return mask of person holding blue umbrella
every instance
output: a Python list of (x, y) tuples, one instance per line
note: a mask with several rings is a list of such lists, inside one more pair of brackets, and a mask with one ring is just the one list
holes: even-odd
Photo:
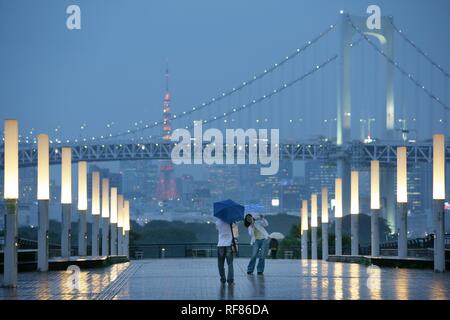
[[(227, 200), (214, 203), (214, 216), (218, 218), (216, 222), (216, 227), (218, 231), (218, 266), (221, 284), (229, 283), (229, 285), (234, 285), (234, 278), (233, 257), (237, 252), (237, 244), (238, 230), (236, 222), (243, 220), (244, 216), (245, 208), (231, 200)], [(228, 269), (228, 275), (226, 278), (224, 264), (226, 259), (227, 263)]]

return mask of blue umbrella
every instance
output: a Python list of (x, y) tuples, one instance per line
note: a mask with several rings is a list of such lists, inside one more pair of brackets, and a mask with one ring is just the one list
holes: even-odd
[(231, 224), (244, 219), (245, 207), (231, 200), (223, 200), (225, 201), (215, 202), (214, 205), (214, 216), (227, 223)]

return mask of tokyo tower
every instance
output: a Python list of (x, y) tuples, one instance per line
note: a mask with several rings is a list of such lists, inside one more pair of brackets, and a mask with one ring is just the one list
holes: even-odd
[[(176, 183), (174, 173), (174, 167), (173, 163), (169, 160), (160, 161), (160, 170), (157, 189), (157, 200), (162, 201), (172, 200), (176, 198)], [(164, 142), (168, 142), (171, 140), (172, 130), (170, 119), (171, 118), (170, 103), (169, 78), (169, 73), (168, 66), (166, 66), (166, 71), (165, 75), (166, 81), (166, 89), (163, 102), (163, 138)]]

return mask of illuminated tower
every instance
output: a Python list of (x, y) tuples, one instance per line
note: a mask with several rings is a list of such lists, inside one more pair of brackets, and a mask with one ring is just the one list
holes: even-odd
[[(172, 161), (164, 160), (160, 162), (160, 172), (157, 189), (157, 200), (162, 201), (173, 200), (176, 196), (176, 185), (174, 173), (174, 167)], [(166, 91), (164, 96), (163, 105), (163, 138), (164, 142), (168, 142), (171, 140), (172, 130), (170, 119), (171, 119), (170, 104), (169, 77), (168, 67), (166, 67)]]

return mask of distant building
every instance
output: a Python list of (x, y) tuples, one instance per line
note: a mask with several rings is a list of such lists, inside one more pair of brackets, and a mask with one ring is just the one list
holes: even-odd
[(120, 161), (120, 170), (123, 176), (123, 193), (126, 198), (131, 199), (140, 199), (146, 202), (151, 202), (155, 195), (158, 176), (158, 166), (152, 163), (152, 161), (140, 160), (136, 161)]

